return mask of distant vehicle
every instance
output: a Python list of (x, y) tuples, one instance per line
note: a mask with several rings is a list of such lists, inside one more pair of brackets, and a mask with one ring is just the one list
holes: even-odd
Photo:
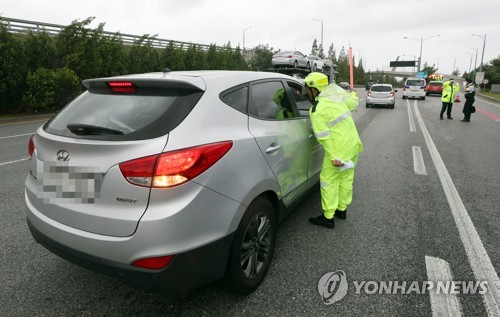
[(370, 88), (367, 94), (366, 104), (366, 108), (376, 105), (383, 105), (388, 107), (394, 110), (395, 102), (395, 94), (398, 90), (394, 90), (392, 84), (373, 84)]
[(340, 82), (339, 85), (340, 87), (346, 90), (349, 90), (350, 88), (350, 84), (347, 82)]
[(310, 61), (311, 70), (314, 71), (323, 71), (324, 64), (320, 57), (313, 55), (308, 55), (307, 57)]
[(443, 87), (443, 82), (437, 81), (430, 81), (427, 87), (426, 95), (435, 94), (442, 95)]
[(376, 80), (369, 80), (367, 84), (365, 86), (366, 90), (368, 91), (373, 84), (378, 84), (378, 81)]
[(277, 53), (272, 56), (272, 67), (284, 67), (303, 68), (310, 69), (311, 63), (309, 59), (305, 55), (298, 51), (282, 51)]
[(412, 77), (411, 77), (406, 79), (403, 89), (403, 94), (402, 98), (404, 99), (411, 98), (419, 98), (425, 100), (427, 87), (426, 85), (426, 81), (424, 78)]
[(323, 70), (328, 71), (333, 67), (335, 67), (334, 63), (329, 59), (324, 59), (322, 60), (323, 64)]

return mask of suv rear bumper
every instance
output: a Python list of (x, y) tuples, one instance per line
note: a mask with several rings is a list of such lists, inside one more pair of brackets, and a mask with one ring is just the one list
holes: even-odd
[(134, 287), (154, 292), (183, 293), (216, 280), (224, 276), (226, 269), (227, 262), (233, 239), (234, 233), (228, 235), (216, 241), (189, 251), (175, 255), (166, 268), (159, 270), (144, 269), (122, 264), (93, 256), (77, 251), (51, 239), (41, 232), (27, 219), (28, 226), (35, 240), (50, 251), (64, 259), (83, 267), (114, 277)]

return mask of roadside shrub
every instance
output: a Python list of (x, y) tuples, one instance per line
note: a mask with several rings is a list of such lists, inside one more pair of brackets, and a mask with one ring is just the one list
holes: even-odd
[(19, 110), (22, 97), (24, 91), (27, 72), (26, 56), (23, 47), (22, 43), (12, 36), (7, 30), (4, 24), (0, 22), (0, 113), (16, 112)]
[(78, 95), (82, 91), (82, 87), (80, 81), (75, 72), (67, 68), (53, 70), (44, 68), (40, 68), (34, 73), (29, 73), (27, 81), (27, 90), (23, 98), (25, 104), (28, 111), (34, 113), (45, 113), (58, 111)]

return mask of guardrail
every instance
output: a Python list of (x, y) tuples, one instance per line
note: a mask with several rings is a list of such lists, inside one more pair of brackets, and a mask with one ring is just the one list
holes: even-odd
[[(0, 23), (6, 24), (8, 32), (13, 33), (27, 34), (31, 32), (36, 34), (37, 33), (45, 32), (51, 36), (56, 36), (67, 26), (48, 23), (24, 20), (4, 17), (0, 17)], [(166, 48), (171, 42), (175, 48), (180, 48), (186, 50), (193, 45), (202, 50), (207, 51), (211, 45), (163, 39), (154, 37), (150, 39), (151, 45), (156, 48)], [(102, 31), (103, 36), (111, 37), (119, 35), (123, 44), (130, 45), (134, 44), (142, 38), (143, 36), (114, 32)], [(216, 50), (225, 50), (227, 47), (216, 46)], [(232, 48), (230, 49), (234, 51), (236, 49)]]

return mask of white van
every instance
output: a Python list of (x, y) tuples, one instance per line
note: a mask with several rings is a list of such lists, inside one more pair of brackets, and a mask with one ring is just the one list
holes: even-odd
[(402, 98), (404, 99), (409, 98), (420, 98), (424, 100), (425, 100), (426, 96), (426, 89), (427, 91), (426, 81), (424, 78), (410, 77), (408, 78), (407, 78), (404, 85), (403, 90)]

